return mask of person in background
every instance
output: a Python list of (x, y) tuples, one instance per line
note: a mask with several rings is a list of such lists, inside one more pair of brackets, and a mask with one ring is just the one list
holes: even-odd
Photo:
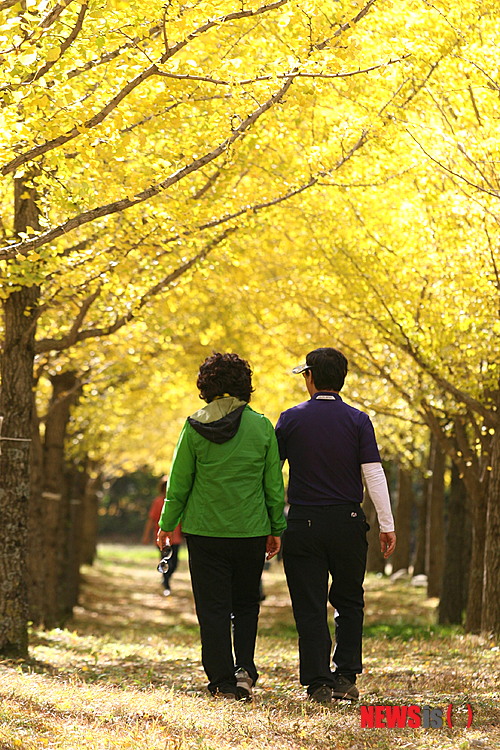
[[(151, 504), (143, 533), (142, 540), (142, 544), (156, 543), (157, 534), (159, 528), (158, 524), (163, 507), (165, 498), (168, 476), (164, 475), (160, 481), (158, 489), (158, 494), (154, 499)], [(170, 596), (171, 593), (170, 580), (178, 565), (178, 559), (179, 549), (182, 542), (182, 534), (180, 525), (178, 525), (173, 532), (171, 540), (172, 554), (168, 561), (168, 570), (163, 573), (163, 596)]]
[(250, 700), (258, 675), (254, 659), (259, 610), (259, 585), (265, 560), (274, 557), (280, 549), (280, 535), (285, 527), (283, 482), (277, 442), (271, 421), (248, 406), (252, 391), (252, 373), (248, 362), (233, 353), (213, 353), (200, 367), (197, 383), (201, 398), (208, 403), (187, 419), (176, 446), (157, 541), (160, 548), (171, 538), (172, 530), (181, 520), (189, 554), (189, 563), (196, 611), (200, 627), (203, 666), (209, 681), (208, 690), (216, 698)]
[[(362, 670), (362, 632), (364, 609), (363, 583), (366, 563), (368, 525), (361, 507), (364, 480), (377, 512), (380, 531), (380, 546), (385, 559), (395, 550), (396, 539), (388, 489), (372, 424), (368, 415), (346, 404), (340, 396), (348, 366), (347, 360), (341, 352), (332, 348), (319, 348), (307, 354), (306, 362), (292, 371), (303, 375), (310, 399), (283, 412), (276, 426), (281, 460), (289, 462), (288, 513), (287, 529), (283, 536), (283, 561), (299, 638), (300, 681), (307, 689), (309, 698), (320, 703), (328, 703), (335, 699), (358, 700), (356, 677)], [(332, 644), (327, 615), (327, 600), (335, 609), (336, 645), (333, 657), (334, 671), (330, 666)], [(328, 590), (329, 576), (333, 579)]]

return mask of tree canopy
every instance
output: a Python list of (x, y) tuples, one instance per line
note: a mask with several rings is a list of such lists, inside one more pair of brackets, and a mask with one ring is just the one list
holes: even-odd
[[(76, 460), (89, 455), (111, 474), (147, 465), (159, 473), (166, 471), (182, 419), (196, 407), (195, 377), (199, 363), (213, 350), (235, 350), (248, 358), (255, 369), (255, 407), (272, 417), (302, 397), (301, 384), (288, 373), (316, 345), (336, 345), (349, 355), (351, 371), (345, 393), (351, 402), (378, 413), (377, 426), (386, 454), (410, 462), (419, 461), (429, 428), (458, 468), (484, 514), (499, 479), (494, 455), (498, 445), (500, 295), (497, 31), (500, 12), (496, 0), (463, 0), (451, 4), (436, 0), (307, 0), (216, 0), (153, 2), (114, 0), (4, 0), (0, 2), (0, 199), (2, 204), (0, 262), (4, 339), (0, 409), (8, 440), (31, 440), (33, 386), (42, 429), (51, 412), (54, 377), (71, 371), (75, 379), (66, 452)], [(19, 452), (8, 464), (28, 476), (30, 459)], [(10, 481), (9, 519), (24, 491)]]

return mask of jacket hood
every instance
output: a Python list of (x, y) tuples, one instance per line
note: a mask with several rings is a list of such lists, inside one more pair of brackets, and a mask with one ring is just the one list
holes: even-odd
[(216, 399), (197, 411), (187, 419), (190, 425), (204, 438), (214, 443), (220, 444), (226, 442), (235, 436), (239, 429), (242, 413), (248, 403), (240, 400), (235, 397), (230, 396)]

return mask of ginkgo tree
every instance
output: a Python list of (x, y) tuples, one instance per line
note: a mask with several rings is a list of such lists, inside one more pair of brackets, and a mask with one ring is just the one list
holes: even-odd
[[(364, 155), (363, 166), (356, 179), (357, 163), (348, 164), (349, 179), (343, 187), (334, 180), (323, 180), (322, 201), (306, 196), (300, 205), (301, 227), (282, 220), (284, 255), (300, 268), (291, 285), (286, 273), (278, 285), (283, 298), (294, 295), (302, 316), (306, 315), (312, 328), (348, 348), (359, 370), (372, 373), (376, 408), (388, 408), (396, 393), (428, 426), (457, 467), (466, 486), (473, 519), (473, 550), (467, 619), (468, 629), (498, 630), (499, 547), (498, 535), (500, 353), (498, 344), (500, 284), (498, 245), (499, 211), (498, 143), (496, 137), (496, 102), (499, 89), (493, 64), (498, 13), (487, 7), (474, 24), (457, 29), (453, 17), (448, 19), (456, 37), (452, 54), (440, 60), (419, 93), (403, 110), (387, 108), (388, 124)], [(303, 251), (306, 236), (312, 251)]]
[[(457, 47), (457, 33), (468, 35), (495, 4), (469, 0), (447, 16), (439, 3), (408, 0), (396, 6), (388, 0), (325, 2), (254, 2), (143, 3), (115, 1), (63, 2), (1, 2), (2, 109), (1, 184), (3, 246), (0, 250), (5, 335), (0, 412), (4, 415), (2, 469), (2, 536), (0, 570), (3, 574), (1, 653), (21, 654), (26, 650), (26, 588), (23, 580), (29, 469), (28, 441), (32, 434), (34, 376), (55, 386), (58, 374), (75, 373), (69, 398), (94, 387), (97, 399), (106, 374), (130, 381), (130, 376), (105, 358), (144, 356), (139, 340), (126, 348), (127, 326), (141, 326), (154, 299), (177, 292), (185, 299), (174, 305), (164, 327), (173, 329), (186, 317), (185, 334), (171, 344), (173, 351), (183, 352), (198, 326), (205, 328), (201, 346), (209, 347), (218, 321), (191, 317), (190, 295), (204, 294), (200, 265), (207, 273), (223, 253), (229, 270), (244, 259), (248, 272), (267, 255), (281, 262), (280, 299), (294, 298), (293, 289), (284, 286), (292, 261), (301, 272), (306, 248), (313, 285), (325, 277), (317, 292), (320, 301), (334, 274), (324, 272), (320, 245), (314, 237), (318, 203), (324, 210), (346, 186), (369, 184), (409, 170), (424, 159), (416, 145), (407, 161), (408, 144), (400, 138), (400, 120), (410, 105), (416, 114), (427, 83)], [(321, 221), (317, 232), (332, 232), (332, 220), (346, 220), (351, 231), (355, 214), (346, 207)], [(278, 296), (258, 308), (265, 320), (280, 313)], [(345, 278), (356, 279), (359, 269), (344, 263)], [(162, 381), (145, 371), (143, 377), (161, 389)], [(282, 309), (299, 310), (294, 300)]]
[[(3, 461), (9, 468), (2, 472), (4, 521), (2, 614), (7, 614), (0, 647), (3, 653), (22, 653), (26, 646), (26, 602), (23, 576), (27, 526), (23, 521), (29, 489), (28, 443), (32, 429), (33, 356), (43, 358), (88, 339), (109, 335), (128, 322), (147, 301), (227, 238), (235, 222), (314, 184), (318, 174), (338, 165), (338, 155), (326, 164), (311, 146), (307, 154), (298, 153), (293, 129), (310, 130), (307, 109), (314, 109), (315, 82), (326, 88), (343, 77), (350, 78), (397, 63), (399, 46), (390, 39), (364, 51), (356, 40), (356, 28), (370, 16), (375, 1), (330, 4), (281, 1), (270, 3), (205, 2), (192, 4), (104, 1), (55, 3), (22, 1), (2, 4), (0, 95), (4, 105), (2, 112), (1, 184), (3, 246), (0, 250), (5, 337), (2, 365)], [(341, 161), (364, 145), (367, 136), (357, 122)]]

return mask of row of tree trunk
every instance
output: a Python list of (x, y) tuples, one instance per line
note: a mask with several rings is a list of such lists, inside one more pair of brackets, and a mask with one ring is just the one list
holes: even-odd
[[(47, 627), (59, 627), (64, 625), (78, 600), (81, 564), (92, 564), (96, 553), (98, 506), (102, 485), (102, 477), (97, 467), (86, 458), (80, 463), (65, 461), (65, 442), (72, 407), (79, 397), (79, 383), (75, 373), (65, 372), (52, 378), (52, 394), (42, 435), (38, 424), (34, 424), (31, 487), (28, 509), (30, 550), (36, 550), (28, 558), (29, 617), (35, 624)], [(387, 472), (391, 483), (398, 542), (396, 551), (390, 561), (393, 573), (406, 571), (414, 576), (426, 574), (428, 596), (439, 598), (439, 623), (464, 623), (471, 573), (472, 533), (472, 516), (465, 485), (454, 465), (448, 465), (437, 441), (431, 439), (426, 480), (420, 473), (400, 465), (388, 465)], [(375, 509), (367, 498), (367, 516), (371, 525), (368, 562), (368, 571), (384, 572), (387, 564), (380, 553)]]
[[(438, 619), (440, 624), (463, 624), (468, 602), (469, 582), (471, 576), (472, 528), (472, 517), (465, 485), (455, 464), (448, 465), (437, 441), (431, 440), (429, 456), (428, 478), (424, 479), (421, 473), (401, 465), (396, 467), (394, 472), (387, 470), (393, 486), (394, 513), (397, 536), (397, 548), (390, 561), (392, 575), (399, 575), (404, 572), (414, 577), (425, 576), (428, 596), (439, 598)], [(386, 571), (387, 563), (382, 556), (377, 542), (378, 536), (374, 506), (368, 501), (368, 513), (371, 524), (369, 550), (367, 566), (368, 571), (382, 573)]]
[[(24, 503), (19, 512), (26, 513), (28, 534), (24, 541), (27, 551), (26, 578), (11, 583), (20, 590), (14, 600), (22, 609), (26, 600), (22, 587), (28, 590), (28, 617), (35, 625), (49, 628), (64, 626), (78, 600), (81, 564), (92, 564), (96, 553), (98, 507), (102, 486), (102, 477), (97, 467), (86, 458), (79, 462), (65, 460), (65, 445), (72, 407), (79, 397), (79, 382), (75, 373), (68, 372), (52, 377), (52, 395), (42, 430), (37, 420), (32, 419), (31, 458), (32, 471), (23, 491)], [(472, 568), (473, 530), (473, 504), (467, 496), (467, 489), (455, 465), (448, 465), (437, 441), (431, 440), (427, 480), (421, 473), (402, 466), (391, 465), (387, 467), (392, 492), (398, 541), (397, 549), (391, 560), (393, 574), (402, 570), (414, 575), (426, 574), (428, 596), (439, 598), (439, 623), (464, 623), (465, 614), (474, 603), (474, 583), (484, 577), (484, 568), (479, 570)], [(380, 554), (375, 510), (368, 499), (364, 502), (371, 529), (369, 537), (368, 571), (385, 572), (386, 563)], [(15, 460), (25, 461), (29, 443), (20, 439), (3, 448), (5, 461), (2, 468), (15, 470)], [(9, 554), (19, 554), (20, 531), (4, 529), (6, 540), (11, 539)], [(466, 615), (467, 630), (478, 631), (480, 627), (472, 616)]]
[[(80, 386), (77, 374), (65, 372), (51, 377), (52, 396), (42, 425), (35, 417), (33, 405), (25, 404), (25, 410), (17, 415), (16, 427), (20, 436), (28, 414), (31, 421), (31, 438), (15, 437), (2, 443), (1, 468), (5, 487), (9, 486), (9, 472), (18, 477), (18, 462), (26, 464), (31, 442), (31, 476), (23, 475), (23, 488), (16, 487), (17, 504), (10, 515), (3, 513), (0, 532), (4, 553), (0, 558), (0, 581), (15, 605), (11, 610), (13, 619), (5, 618), (1, 627), (13, 641), (20, 638), (15, 628), (16, 621), (28, 618), (36, 625), (50, 628), (63, 626), (77, 603), (80, 580), (79, 573), (82, 563), (92, 564), (96, 553), (98, 505), (102, 482), (98, 467), (86, 458), (78, 462), (66, 460), (66, 442), (72, 407), (79, 398)], [(495, 512), (481, 512), (481, 502), (470, 498), (458, 468), (446, 458), (437, 440), (430, 439), (429, 466), (424, 473), (394, 465), (387, 467), (394, 500), (394, 510), (398, 540), (397, 549), (391, 560), (393, 573), (403, 570), (426, 575), (428, 596), (439, 598), (439, 623), (465, 623), (468, 631), (479, 632), (482, 620), (476, 616), (478, 603), (481, 599), (487, 572), (485, 564), (486, 528), (489, 523), (500, 532)], [(378, 530), (374, 509), (367, 498), (366, 511), (371, 528), (368, 561), (368, 571), (384, 572), (387, 566), (379, 551)], [(15, 579), (3, 563), (8, 556), (24, 555), (23, 575)], [(14, 423), (3, 424), (4, 434), (15, 435)], [(32, 374), (19, 372), (17, 383)], [(489, 557), (489, 564), (499, 564), (494, 555)], [(23, 501), (19, 506), (19, 488)], [(28, 532), (23, 536), (24, 525)]]
[(80, 388), (75, 372), (68, 372), (52, 377), (52, 396), (41, 432), (39, 423), (34, 424), (32, 442), (33, 446), (30, 501), (28, 519), (29, 537), (41, 553), (28, 556), (28, 596), (30, 618), (33, 623), (50, 628), (64, 626), (78, 600), (80, 581), (80, 568), (82, 564), (92, 564), (96, 555), (98, 506), (102, 482), (102, 477), (96, 465), (85, 456), (80, 462), (66, 460), (65, 444), (72, 406), (78, 399)]

